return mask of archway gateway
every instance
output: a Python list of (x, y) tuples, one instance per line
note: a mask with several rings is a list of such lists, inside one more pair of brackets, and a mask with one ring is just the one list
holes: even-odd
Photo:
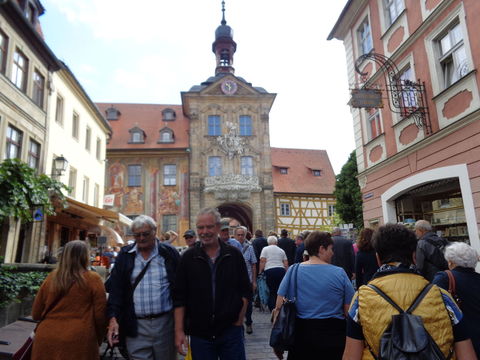
[(241, 203), (225, 203), (217, 207), (223, 219), (225, 217), (235, 219), (242, 225), (247, 227), (252, 232), (252, 214), (253, 216), (252, 210), (248, 205)]

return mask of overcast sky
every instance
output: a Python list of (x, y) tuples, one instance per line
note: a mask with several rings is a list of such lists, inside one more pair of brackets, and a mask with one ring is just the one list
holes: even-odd
[[(94, 102), (111, 102), (181, 104), (180, 93), (214, 75), (215, 59), (211, 46), (214, 39), (214, 32), (221, 20), (221, 0), (42, 0), (46, 13), (41, 19), (45, 39), (56, 55), (69, 66)], [(271, 146), (327, 150), (335, 172), (339, 172), (354, 147), (352, 120), (348, 106), (349, 94), (343, 43), (337, 40), (325, 41), (346, 2), (342, 0), (321, 1), (317, 0), (226, 0), (226, 23), (233, 28), (237, 49), (234, 59), (235, 74), (277, 95), (270, 116)]]

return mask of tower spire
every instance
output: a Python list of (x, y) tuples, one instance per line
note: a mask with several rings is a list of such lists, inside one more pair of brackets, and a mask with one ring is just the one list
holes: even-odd
[(233, 31), (231, 27), (227, 25), (225, 17), (225, 0), (221, 0), (222, 8), (222, 16), (221, 25), (216, 29), (215, 34), (215, 40), (212, 46), (212, 50), (216, 56), (216, 67), (215, 74), (217, 75), (220, 73), (234, 73), (233, 62), (233, 56), (236, 50), (236, 44), (233, 39)]
[(222, 19), (221, 23), (222, 25), (226, 25), (225, 14), (225, 2), (226, 1), (222, 0)]

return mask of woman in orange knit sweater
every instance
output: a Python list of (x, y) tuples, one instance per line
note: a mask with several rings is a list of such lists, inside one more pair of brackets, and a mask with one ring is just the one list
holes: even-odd
[(33, 306), (32, 313), (33, 319), (41, 321), (36, 331), (32, 352), (32, 360), (63, 360), (67, 359), (86, 360), (92, 360), (99, 359), (99, 347), (105, 334), (106, 326), (105, 310), (106, 304), (106, 296), (102, 280), (98, 274), (88, 270), (89, 261), (87, 245), (82, 241), (76, 240), (67, 243), (60, 258), (58, 266), (45, 280), (36, 296)]

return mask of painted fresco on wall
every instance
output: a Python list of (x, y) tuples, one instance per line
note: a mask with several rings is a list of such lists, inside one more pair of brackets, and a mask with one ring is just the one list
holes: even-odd
[(124, 197), (126, 205), (123, 210), (126, 214), (144, 214), (143, 187), (130, 187)]
[(114, 207), (117, 208), (123, 208), (123, 195), (125, 194), (124, 179), (126, 172), (126, 166), (118, 162), (116, 162), (110, 166), (108, 170), (109, 176), (109, 187), (106, 194), (115, 194)]
[(178, 193), (177, 187), (168, 187), (164, 186), (159, 193), (159, 199), (158, 213), (159, 215), (170, 214), (178, 214), (180, 209), (181, 199), (180, 201), (180, 196)]

